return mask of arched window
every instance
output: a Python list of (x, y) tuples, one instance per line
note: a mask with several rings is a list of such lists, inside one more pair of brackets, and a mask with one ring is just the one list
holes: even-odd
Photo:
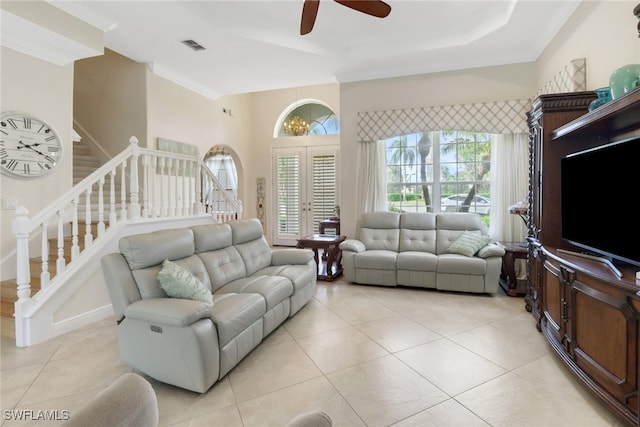
[(340, 123), (338, 118), (332, 110), (327, 105), (315, 100), (309, 100), (305, 101), (300, 101), (293, 105), (283, 113), (278, 121), (276, 135), (279, 137), (298, 136), (313, 135), (336, 135), (340, 133)]

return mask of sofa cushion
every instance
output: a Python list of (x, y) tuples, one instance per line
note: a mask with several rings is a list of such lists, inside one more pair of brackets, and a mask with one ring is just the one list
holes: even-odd
[(424, 212), (410, 212), (401, 214), (400, 219), (400, 228), (408, 229), (421, 230), (434, 230), (436, 227), (436, 222), (437, 214)]
[(367, 212), (362, 214), (360, 227), (364, 228), (383, 229), (390, 229), (394, 228), (398, 230), (400, 222), (400, 214), (396, 212), (386, 211), (379, 211), (377, 212)]
[(229, 224), (225, 223), (220, 224), (208, 224), (191, 227), (194, 233), (195, 253), (199, 253), (221, 249), (228, 247), (232, 245), (232, 230)]
[(271, 266), (258, 271), (253, 275), (274, 276), (280, 276), (285, 277), (291, 281), (294, 288), (294, 293), (314, 282), (317, 276), (315, 260), (313, 263), (313, 268), (310, 268), (310, 264), (298, 265), (281, 265)]
[(125, 258), (130, 266), (131, 270), (135, 270), (160, 264), (166, 259), (174, 260), (186, 257), (195, 253), (193, 230), (186, 228), (176, 229), (162, 230), (148, 233), (133, 235), (121, 238), (119, 242), (119, 250)]
[(472, 275), (477, 275), (481, 276), (485, 274), (487, 270), (487, 261), (481, 258), (475, 257), (468, 257), (463, 255), (453, 254), (443, 254), (438, 257), (438, 263), (437, 270), (438, 274), (446, 273), (447, 274)]
[(395, 212), (381, 211), (383, 212), (367, 212), (362, 215), (361, 224), (358, 235), (358, 239), (363, 243), (367, 250), (383, 250), (398, 251), (400, 214)]
[(290, 280), (284, 277), (274, 276), (253, 276), (239, 279), (229, 283), (216, 291), (216, 295), (227, 293), (253, 293), (261, 295), (265, 299), (267, 312), (293, 294), (293, 286)]
[(369, 250), (364, 252), (357, 254), (354, 261), (356, 269), (396, 270), (396, 264), (397, 252), (384, 250)]
[(255, 218), (248, 219), (231, 221), (228, 223), (232, 230), (232, 244), (235, 245), (253, 241), (263, 237), (263, 231), (262, 226), (259, 220)]
[(438, 256), (433, 253), (428, 252), (410, 251), (400, 252), (397, 257), (396, 265), (398, 270), (427, 271), (436, 272), (438, 261)]
[(198, 256), (201, 258), (209, 276), (212, 291), (214, 292), (223, 286), (232, 281), (246, 276), (246, 269), (244, 261), (237, 250), (233, 245), (222, 249), (208, 251), (199, 253)]
[(436, 252), (436, 230), (400, 229), (399, 244), (399, 252), (410, 251), (418, 251), (434, 253)]
[(158, 274), (158, 279), (162, 288), (169, 297), (201, 301), (208, 304), (213, 305), (212, 295), (210, 290), (199, 280), (192, 274), (188, 270), (165, 258), (162, 268)]
[(384, 250), (397, 252), (399, 247), (399, 229), (382, 229), (362, 228), (360, 231), (360, 240), (365, 246), (367, 250)]
[(436, 253), (436, 214), (428, 213), (405, 213), (401, 215), (400, 220), (399, 251), (418, 251)]
[(264, 237), (261, 223), (256, 218), (251, 219), (232, 221), (228, 223), (232, 229), (232, 241), (239, 253), (245, 264), (247, 276), (253, 275), (257, 271), (270, 265), (271, 264), (272, 250), (268, 243)]
[(211, 317), (217, 328), (219, 344), (220, 348), (222, 348), (250, 326), (262, 318), (266, 312), (266, 303), (264, 298), (260, 294), (246, 293), (236, 294), (230, 293), (220, 294), (216, 293), (213, 298), (215, 306)]
[(466, 230), (479, 230), (486, 234), (486, 227), (482, 221), (480, 215), (473, 213), (448, 213), (446, 214), (438, 214), (436, 220), (436, 228), (441, 229), (465, 231)]
[(464, 231), (447, 249), (447, 253), (453, 253), (463, 255), (470, 257), (476, 254), (481, 249), (490, 243), (492, 239), (488, 236), (484, 236), (477, 232)]

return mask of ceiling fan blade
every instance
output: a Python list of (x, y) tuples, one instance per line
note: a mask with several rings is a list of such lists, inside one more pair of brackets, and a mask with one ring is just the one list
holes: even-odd
[(383, 1), (379, 0), (333, 0), (340, 4), (361, 12), (375, 17), (383, 18), (389, 15), (392, 7)]
[(319, 4), (319, 0), (304, 0), (303, 8), (302, 13), (300, 30), (300, 34), (303, 35), (310, 33), (314, 26), (317, 15)]

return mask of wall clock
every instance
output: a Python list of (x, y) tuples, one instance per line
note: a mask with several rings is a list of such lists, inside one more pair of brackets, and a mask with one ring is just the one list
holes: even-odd
[(62, 141), (54, 129), (44, 121), (27, 114), (18, 112), (3, 112), (0, 119), (0, 172), (10, 177), (30, 179), (43, 177), (52, 171), (60, 162), (63, 152)]

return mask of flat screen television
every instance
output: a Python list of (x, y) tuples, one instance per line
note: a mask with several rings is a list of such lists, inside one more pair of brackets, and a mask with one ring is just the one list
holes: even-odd
[(563, 240), (583, 250), (588, 254), (604, 257), (615, 263), (640, 266), (640, 210), (636, 207), (640, 196), (640, 137), (609, 144), (571, 154), (561, 159), (561, 236)]

